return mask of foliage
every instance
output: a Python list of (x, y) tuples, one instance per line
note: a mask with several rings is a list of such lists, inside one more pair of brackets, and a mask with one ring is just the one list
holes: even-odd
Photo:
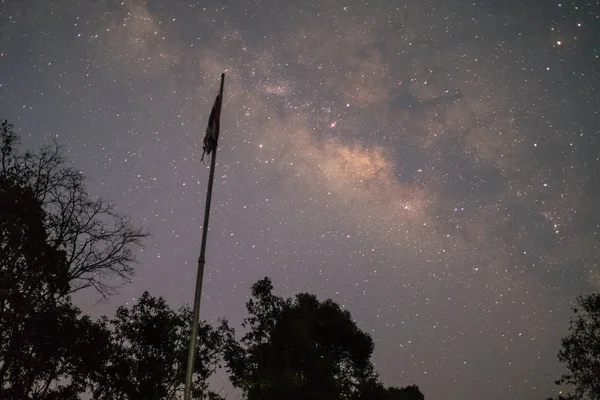
[[(146, 291), (131, 309), (120, 307), (112, 320), (104, 319), (104, 323), (111, 327), (111, 353), (108, 364), (92, 390), (95, 400), (129, 400), (142, 399), (171, 400), (183, 392), (189, 337), (191, 330), (192, 313), (189, 307), (183, 307), (176, 311), (171, 309), (162, 298), (153, 297)], [(219, 330), (205, 324), (200, 324), (198, 336), (198, 346), (193, 381), (192, 394), (195, 399), (216, 399), (221, 398), (208, 390), (208, 379), (219, 366), (223, 337)]]
[[(54, 248), (48, 241), (44, 227), (45, 213), (40, 202), (28, 187), (18, 187), (0, 176), (0, 319), (0, 399), (68, 400), (79, 399), (79, 395), (91, 389), (97, 399), (150, 399), (171, 400), (182, 388), (185, 377), (185, 367), (191, 322), (191, 310), (186, 306), (175, 312), (160, 298), (153, 298), (146, 292), (131, 309), (120, 307), (111, 321), (106, 318), (97, 323), (84, 316), (72, 304), (68, 294), (70, 290), (69, 269), (64, 250)], [(217, 369), (223, 339), (220, 331), (208, 325), (200, 325), (193, 392), (196, 399), (205, 398), (218, 399), (217, 395), (208, 391), (207, 379)]]
[[(0, 125), (0, 178), (7, 184), (29, 191), (40, 204), (43, 211), (43, 225), (47, 233), (46, 242), (52, 249), (61, 250), (68, 270), (69, 293), (85, 288), (93, 288), (104, 298), (116, 292), (119, 286), (129, 281), (133, 273), (134, 249), (141, 245), (141, 241), (148, 233), (134, 227), (129, 217), (118, 212), (112, 204), (102, 199), (93, 200), (88, 196), (84, 185), (85, 179), (81, 172), (69, 166), (59, 145), (45, 146), (36, 152), (18, 152), (19, 138), (12, 125), (4, 120)], [(116, 277), (120, 282), (113, 282)]]
[(0, 175), (0, 399), (74, 399), (84, 390), (93, 370), (102, 358), (101, 352), (108, 340), (108, 332), (86, 318), (81, 318), (79, 310), (72, 305), (67, 295), (69, 291), (69, 271), (64, 250), (56, 248), (49, 244), (44, 224), (45, 213), (40, 202), (29, 187), (17, 185)]
[(595, 293), (584, 297), (578, 297), (573, 311), (575, 315), (571, 318), (568, 336), (562, 339), (562, 347), (558, 354), (559, 361), (566, 364), (569, 372), (565, 374), (556, 383), (560, 385), (574, 386), (574, 392), (567, 398), (575, 400), (585, 399), (594, 400), (600, 400), (600, 294)]
[(133, 249), (146, 234), (133, 226), (127, 217), (116, 213), (113, 206), (102, 200), (90, 200), (84, 188), (84, 179), (80, 172), (68, 166), (58, 146), (47, 146), (35, 153), (17, 151), (19, 140), (11, 125), (5, 121), (0, 124), (0, 398), (45, 400), (78, 399), (98, 377), (107, 360), (111, 336), (105, 325), (93, 322), (85, 316), (73, 305), (69, 295), (82, 288), (93, 287), (105, 298), (119, 286), (107, 280), (116, 276), (126, 280), (132, 275)]
[(369, 388), (362, 393), (360, 398), (366, 400), (424, 400), (424, 396), (416, 385), (409, 386), (402, 388), (393, 387), (385, 388), (381, 383), (377, 383), (374, 387)]
[[(374, 348), (372, 338), (357, 327), (349, 312), (341, 309), (333, 300), (320, 301), (313, 295), (302, 293), (291, 299), (284, 299), (273, 294), (273, 285), (269, 278), (265, 278), (252, 285), (252, 297), (247, 303), (248, 316), (242, 325), (249, 330), (238, 343), (233, 329), (226, 325), (227, 337), (224, 356), (229, 370), (232, 383), (241, 390), (247, 399), (328, 399), (366, 399), (367, 392), (381, 395), (389, 393), (385, 389), (376, 390), (377, 380), (370, 358)], [(394, 399), (403, 397), (380, 397)]]

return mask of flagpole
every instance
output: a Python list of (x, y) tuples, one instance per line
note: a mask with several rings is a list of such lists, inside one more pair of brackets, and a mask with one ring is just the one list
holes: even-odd
[[(189, 342), (185, 384), (184, 391), (184, 400), (191, 400), (191, 391), (192, 381), (196, 351), (199, 320), (199, 315), (201, 299), (205, 259), (205, 255), (209, 218), (215, 167), (218, 142), (216, 142), (212, 153), (209, 178), (205, 206), (205, 210), (201, 244), (200, 255), (198, 261), (198, 266), (195, 290), (194, 301), (192, 324), (192, 330)], [(223, 72), (221, 79), (219, 95), (222, 103), (223, 96), (224, 80), (225, 75)]]

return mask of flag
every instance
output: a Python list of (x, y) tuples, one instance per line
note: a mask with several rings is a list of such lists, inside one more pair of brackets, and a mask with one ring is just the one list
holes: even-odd
[(220, 124), (220, 117), (222, 105), (222, 99), (220, 93), (216, 98), (211, 111), (207, 128), (206, 129), (206, 134), (203, 140), (203, 154), (201, 160), (202, 162), (205, 154), (208, 155), (217, 147), (217, 143), (219, 134)]

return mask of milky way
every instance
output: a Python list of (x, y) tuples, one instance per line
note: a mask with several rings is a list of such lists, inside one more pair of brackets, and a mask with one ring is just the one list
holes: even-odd
[(538, 399), (557, 394), (553, 382), (563, 372), (556, 358), (574, 297), (600, 288), (598, 186), (600, 110), (600, 7), (597, 2), (389, 1), (240, 2), (134, 1), (5, 1), (0, 2), (0, 115), (18, 127), (26, 147), (35, 147), (56, 138), (87, 177), (90, 194), (108, 198), (154, 234), (140, 254), (136, 279), (108, 303), (96, 305), (97, 295), (89, 291), (76, 298), (84, 311), (96, 317), (130, 303), (146, 289), (177, 306), (192, 301), (208, 171), (200, 161), (203, 135), (221, 72), (227, 71), (201, 318), (211, 321), (223, 315), (236, 324), (242, 319), (250, 285), (260, 277), (272, 276), (278, 293), (288, 296), (304, 290), (340, 302), (376, 341), (374, 360), (385, 384), (418, 384), (429, 399)]

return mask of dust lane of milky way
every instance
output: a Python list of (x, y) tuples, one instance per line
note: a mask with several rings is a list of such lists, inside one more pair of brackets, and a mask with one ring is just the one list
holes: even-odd
[(374, 360), (385, 384), (418, 384), (430, 399), (532, 399), (555, 394), (553, 381), (563, 372), (556, 359), (560, 336), (565, 335), (571, 300), (600, 286), (597, 202), (600, 56), (598, 5), (550, 2), (380, 1), (277, 2), (41, 1), (3, 1), (0, 5), (0, 118), (7, 118), (19, 129), (28, 148), (57, 138), (87, 177), (91, 194), (109, 198), (154, 233), (141, 254), (136, 280), (107, 304), (96, 305), (93, 292), (76, 299), (94, 317), (131, 303), (145, 288), (176, 306), (192, 301), (208, 169), (200, 163), (201, 141), (221, 72), (227, 73), (201, 318), (225, 317), (239, 323), (252, 282), (269, 275), (282, 296), (305, 291), (340, 302), (376, 341)]

